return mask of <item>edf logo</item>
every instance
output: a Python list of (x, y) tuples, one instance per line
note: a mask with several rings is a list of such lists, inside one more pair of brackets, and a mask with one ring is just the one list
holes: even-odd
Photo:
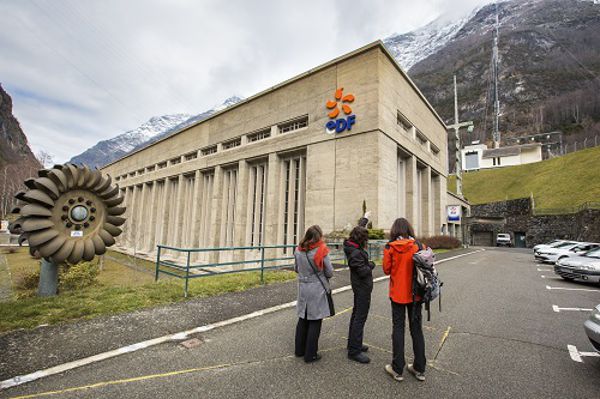
[[(338, 88), (335, 93), (335, 101), (328, 101), (326, 104), (327, 109), (332, 110), (327, 114), (331, 120), (327, 122), (326, 127), (327, 132), (331, 134), (335, 132), (340, 133), (346, 130), (350, 131), (356, 120), (356, 115), (352, 114), (352, 110), (348, 103), (352, 103), (355, 99), (354, 95), (350, 94), (343, 96), (343, 88)], [(340, 114), (340, 110), (338, 107), (338, 102), (341, 102), (341, 108), (344, 114), (349, 116), (336, 119)]]

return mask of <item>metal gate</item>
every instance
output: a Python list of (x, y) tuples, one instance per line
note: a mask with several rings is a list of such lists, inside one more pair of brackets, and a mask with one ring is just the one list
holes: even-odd
[(514, 235), (514, 246), (518, 248), (526, 248), (526, 234), (522, 232), (515, 232)]
[(493, 234), (492, 232), (484, 231), (475, 231), (471, 234), (473, 234), (473, 245), (476, 246), (492, 246), (494, 245), (493, 238)]

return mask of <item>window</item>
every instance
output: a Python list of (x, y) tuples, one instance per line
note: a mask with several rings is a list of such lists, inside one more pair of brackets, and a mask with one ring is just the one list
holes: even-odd
[(195, 151), (190, 153), (189, 153), (184, 156), (186, 161), (189, 161), (197, 158), (197, 151)]
[(213, 170), (202, 173), (202, 183), (200, 208), (199, 245), (202, 248), (210, 247), (214, 245), (211, 241), (212, 234), (211, 233), (211, 217), (213, 196), (214, 180), (214, 171)]
[(240, 146), (241, 144), (241, 137), (239, 137), (222, 143), (222, 147), (224, 151), (225, 150)]
[(143, 169), (139, 169), (137, 172), (138, 175), (141, 175), (145, 173), (145, 170)]
[(259, 246), (263, 244), (264, 228), (264, 218), (266, 198), (267, 163), (252, 166), (251, 171), (251, 193), (252, 209), (250, 217), (251, 231), (251, 246)]
[(148, 172), (150, 172), (155, 171), (156, 167), (156, 165), (153, 165), (146, 168), (147, 173)]
[(115, 181), (120, 181), (121, 179), (120, 175), (119, 177), (118, 175), (115, 179)]
[(134, 172), (130, 172), (129, 175), (130, 177), (134, 177), (136, 173)]
[[(284, 189), (283, 230), (283, 244), (285, 245), (297, 243), (304, 229), (304, 209), (305, 187), (306, 173), (305, 169), (306, 159), (304, 156), (297, 156), (285, 160), (283, 164), (284, 170), (284, 175), (281, 183), (285, 185)], [(290, 249), (284, 249), (284, 253), (288, 253)]]
[(125, 180), (127, 178), (127, 174), (125, 174), (121, 176), (121, 180)]
[(167, 166), (167, 162), (165, 161), (160, 163), (157, 166), (158, 169), (162, 169), (166, 167)]
[(180, 163), (181, 161), (181, 157), (176, 157), (178, 158), (174, 158), (169, 161), (171, 165), (175, 165)]
[(430, 147), (433, 154), (437, 156), (438, 155), (439, 155), (440, 150), (437, 146), (432, 143), (430, 143)]
[(416, 136), (421, 145), (426, 145), (426, 144), (428, 140), (427, 138), (421, 131), (417, 130), (416, 132)]
[(307, 127), (308, 125), (308, 116), (303, 116), (305, 117), (298, 118), (294, 120), (280, 124), (278, 126), (280, 134), (283, 134), (303, 128)]
[(217, 145), (212, 145), (214, 146), (211, 146), (201, 149), (201, 152), (202, 156), (205, 156), (216, 153), (217, 151)]
[(235, 220), (235, 212), (237, 192), (237, 169), (232, 169), (224, 171), (223, 200), (223, 205), (225, 213), (222, 228), (224, 232), (224, 237), (225, 239), (224, 246), (234, 246)]
[(401, 128), (407, 132), (411, 129), (413, 125), (410, 122), (399, 110), (397, 113), (397, 123)]
[(249, 143), (265, 139), (270, 137), (271, 136), (271, 132), (270, 128), (256, 132), (252, 133), (251, 133), (247, 135), (247, 140)]

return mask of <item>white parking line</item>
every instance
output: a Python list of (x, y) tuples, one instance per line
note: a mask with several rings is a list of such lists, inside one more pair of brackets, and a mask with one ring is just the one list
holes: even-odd
[(561, 311), (573, 311), (586, 312), (590, 312), (594, 309), (582, 308), (563, 308), (559, 307), (556, 305), (552, 305), (553, 311), (558, 313)]
[(548, 285), (546, 285), (546, 289), (551, 290), (558, 290), (575, 291), (579, 291), (596, 292), (600, 292), (600, 290), (596, 289), (589, 289), (577, 288), (557, 287), (552, 287)]
[(577, 350), (576, 346), (572, 345), (567, 345), (568, 350), (570, 356), (573, 361), (582, 363), (583, 361), (582, 357), (600, 357), (600, 353), (596, 352), (581, 352)]
[(549, 272), (554, 270), (551, 269), (545, 269), (537, 268), (537, 271), (544, 272)]

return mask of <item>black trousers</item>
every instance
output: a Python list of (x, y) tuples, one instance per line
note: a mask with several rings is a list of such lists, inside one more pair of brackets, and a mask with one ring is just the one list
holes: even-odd
[(352, 287), (354, 295), (354, 301), (352, 313), (350, 320), (348, 339), (348, 354), (352, 356), (360, 353), (363, 345), (364, 329), (370, 307), (372, 287), (373, 288), (372, 278), (364, 281), (352, 281)]
[(315, 359), (318, 351), (318, 344), (321, 328), (322, 320), (310, 320), (299, 318), (296, 329), (295, 342), (295, 355), (299, 357), (303, 356), (305, 361), (309, 362)]
[(393, 346), (393, 356), (392, 367), (396, 373), (402, 374), (405, 364), (405, 356), (404, 352), (405, 342), (405, 319), (407, 314), (409, 321), (409, 326), (412, 342), (414, 357), (413, 368), (419, 372), (424, 372), (426, 367), (425, 348), (425, 344), (422, 327), (422, 303), (411, 304), (399, 304), (391, 301), (392, 310), (393, 328), (392, 340)]

